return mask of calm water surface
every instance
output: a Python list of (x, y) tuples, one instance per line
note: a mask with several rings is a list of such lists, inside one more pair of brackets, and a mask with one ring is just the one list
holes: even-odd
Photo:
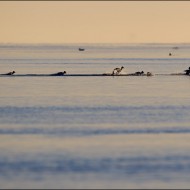
[[(190, 77), (184, 76), (155, 75), (151, 77), (134, 77), (130, 76), (120, 77), (0, 77), (0, 188), (142, 188), (189, 188), (190, 182)], [(0, 74), (15, 70), (17, 74), (48, 74), (66, 70), (70, 74), (84, 73), (91, 74), (110, 72), (116, 67), (125, 66), (124, 73), (132, 73), (137, 71), (152, 72), (156, 74), (165, 74), (182, 72), (190, 66), (190, 44), (48, 44), (0, 44)], [(78, 51), (79, 46), (86, 49), (82, 52)], [(172, 56), (167, 55), (172, 51)]]

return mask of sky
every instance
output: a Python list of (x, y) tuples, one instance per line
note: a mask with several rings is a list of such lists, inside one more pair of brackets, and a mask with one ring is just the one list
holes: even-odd
[(0, 43), (190, 43), (190, 1), (11, 1), (0, 1)]

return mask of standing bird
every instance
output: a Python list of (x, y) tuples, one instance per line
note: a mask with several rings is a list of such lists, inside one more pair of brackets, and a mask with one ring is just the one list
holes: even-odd
[(112, 75), (116, 74), (117, 75), (121, 72), (124, 67), (123, 66), (120, 68), (115, 68), (112, 73)]

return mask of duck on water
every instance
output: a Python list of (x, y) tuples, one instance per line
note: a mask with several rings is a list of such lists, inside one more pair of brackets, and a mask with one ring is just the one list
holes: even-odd
[(190, 66), (189, 69), (185, 70), (184, 69), (185, 75), (190, 75)]
[(57, 72), (59, 73), (50, 74), (50, 76), (62, 76), (66, 74), (66, 71), (62, 72)]
[(11, 71), (13, 72), (4, 73), (6, 74), (0, 74), (3, 75), (14, 75), (15, 71)]
[(143, 75), (144, 73), (144, 71), (140, 71), (142, 72), (135, 72), (136, 75)]
[(144, 71), (140, 71), (142, 72), (137, 72), (128, 74), (128, 76), (152, 76), (154, 75), (150, 72), (144, 73)]

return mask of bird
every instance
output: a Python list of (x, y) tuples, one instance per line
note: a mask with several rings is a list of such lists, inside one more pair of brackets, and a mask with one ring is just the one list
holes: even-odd
[(187, 72), (184, 74), (186, 75), (190, 75), (190, 66), (189, 69), (183, 71)]
[(5, 74), (6, 75), (12, 75), (16, 72), (14, 71), (10, 72)]
[(66, 72), (65, 70), (64, 72), (60, 72), (52, 74), (49, 75), (51, 76), (62, 76), (67, 73)]
[(144, 71), (140, 71), (142, 72), (135, 72), (135, 74), (140, 75), (144, 74)]
[(154, 75), (150, 72), (147, 72), (147, 76), (152, 76)]
[(124, 67), (123, 66), (120, 68), (115, 68), (112, 73), (112, 75), (116, 74), (117, 75), (121, 72)]

